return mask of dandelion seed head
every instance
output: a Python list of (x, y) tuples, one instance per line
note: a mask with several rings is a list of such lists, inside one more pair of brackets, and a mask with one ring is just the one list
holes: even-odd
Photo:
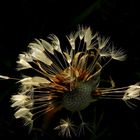
[[(88, 107), (91, 103), (99, 100), (98, 96), (100, 96), (102, 92), (97, 92), (98, 87), (100, 83), (101, 75), (102, 70), (107, 63), (112, 59), (123, 61), (125, 57), (123, 50), (118, 50), (110, 45), (110, 39), (102, 37), (97, 33), (92, 31), (90, 27), (85, 27), (81, 26), (78, 30), (73, 32), (66, 36), (66, 40), (69, 45), (62, 44), (66, 47), (62, 47), (59, 39), (56, 35), (52, 34), (48, 36), (47, 40), (41, 39), (37, 39), (33, 42), (29, 43), (27, 52), (19, 54), (19, 59), (17, 62), (17, 70), (21, 71), (24, 75), (19, 79), (17, 83), (21, 85), (18, 93), (11, 97), (12, 104), (11, 107), (16, 107), (15, 118), (22, 118), (25, 120), (25, 124), (28, 125), (33, 126), (33, 122), (40, 116), (48, 113), (55, 110), (60, 110), (57, 108), (64, 108), (71, 112), (79, 112), (84, 109)], [(60, 124), (54, 129), (59, 131), (59, 135), (71, 137), (71, 132), (75, 134), (75, 126), (70, 119), (65, 120), (61, 118)], [(29, 68), (32, 72), (25, 75), (24, 70), (28, 70)], [(82, 123), (80, 131), (82, 132), (84, 127), (86, 123)], [(107, 57), (107, 62), (102, 62), (103, 57)], [(0, 76), (2, 78), (8, 79), (9, 77)]]

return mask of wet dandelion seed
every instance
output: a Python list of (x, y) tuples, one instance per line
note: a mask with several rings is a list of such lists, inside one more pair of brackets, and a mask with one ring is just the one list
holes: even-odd
[[(102, 37), (97, 33), (93, 34), (92, 30), (88, 27), (80, 27), (77, 32), (74, 32), (67, 36), (67, 45), (61, 43), (56, 35), (52, 34), (48, 36), (48, 41), (41, 39), (37, 39), (33, 42), (28, 45), (28, 51), (23, 53), (19, 55), (19, 59), (17, 62), (18, 65), (17, 70), (22, 71), (29, 69), (37, 73), (33, 76), (27, 75), (17, 81), (21, 84), (19, 92), (11, 97), (12, 105), (10, 106), (16, 108), (15, 118), (21, 118), (25, 121), (25, 125), (29, 125), (31, 130), (34, 122), (40, 115), (48, 114), (52, 111), (56, 112), (63, 108), (67, 109), (69, 111), (74, 112), (78, 112), (79, 116), (81, 120), (80, 128), (77, 128), (77, 132), (75, 125), (71, 122), (70, 117), (67, 120), (61, 119), (60, 124), (53, 129), (59, 130), (59, 135), (71, 137), (71, 133), (78, 135), (80, 133), (84, 133), (84, 127), (89, 128), (84, 121), (80, 112), (89, 106), (93, 102), (97, 101), (101, 99), (121, 99), (125, 101), (128, 105), (132, 105), (130, 104), (129, 99), (139, 99), (140, 92), (140, 88), (139, 84), (119, 88), (111, 87), (100, 87), (100, 75), (105, 66), (112, 60), (124, 61), (126, 57), (123, 50), (119, 49), (118, 50), (110, 43), (110, 39)], [(17, 79), (6, 76), (0, 75), (1, 79)]]

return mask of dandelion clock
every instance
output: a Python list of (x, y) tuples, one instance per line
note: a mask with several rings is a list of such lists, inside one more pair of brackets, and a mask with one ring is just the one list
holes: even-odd
[[(24, 125), (28, 126), (31, 132), (37, 120), (42, 116), (48, 116), (57, 112), (63, 109), (67, 110), (69, 112), (67, 118), (63, 118), (61, 117), (52, 131), (57, 131), (60, 136), (66, 137), (70, 137), (79, 135), (79, 130), (82, 136), (81, 130), (84, 129), (89, 128), (87, 122), (85, 121), (81, 111), (89, 107), (93, 102), (97, 102), (102, 99), (108, 99), (109, 97), (124, 101), (128, 106), (132, 107), (133, 105), (130, 99), (134, 99), (139, 100), (140, 90), (140, 83), (124, 87), (116, 87), (112, 84), (112, 80), (110, 80), (110, 87), (102, 87), (100, 83), (102, 79), (101, 74), (107, 64), (113, 60), (118, 61), (123, 61), (126, 59), (126, 55), (122, 49), (114, 47), (109, 38), (101, 37), (99, 33), (94, 33), (90, 27), (86, 27), (80, 26), (77, 31), (73, 32), (68, 35), (64, 36), (65, 42), (61, 41), (56, 35), (52, 34), (48, 35), (47, 40), (41, 39), (35, 39), (33, 42), (29, 43), (27, 52), (23, 52), (22, 54), (19, 54), (19, 58), (17, 62), (17, 71), (22, 71), (22, 78), (14, 78), (7, 76), (0, 75), (0, 79), (13, 79), (17, 80), (16, 82), (20, 85), (17, 93), (11, 96), (11, 107), (15, 108), (15, 118), (24, 120)], [(76, 124), (72, 119), (71, 115), (78, 115), (80, 122), (78, 126)], [(119, 94), (121, 96), (116, 96)], [(30, 71), (29, 73), (26, 71)]]

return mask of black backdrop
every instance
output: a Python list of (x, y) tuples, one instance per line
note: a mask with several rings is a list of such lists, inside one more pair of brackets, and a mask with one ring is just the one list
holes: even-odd
[[(71, 31), (76, 29), (78, 25), (82, 25), (91, 26), (92, 29), (99, 32), (103, 35), (110, 36), (115, 45), (124, 49), (128, 56), (126, 62), (115, 62), (105, 71), (111, 73), (118, 86), (119, 85), (124, 85), (133, 84), (140, 80), (140, 69), (139, 62), (140, 64), (139, 45), (140, 22), (139, 20), (140, 16), (139, 11), (140, 13), (139, 3), (135, 0), (97, 0), (69, 0), (65, 1), (59, 0), (24, 0), (14, 1), (6, 0), (0, 3), (0, 73), (4, 75), (17, 76), (17, 74), (15, 70), (17, 58), (19, 53), (26, 50), (26, 46), (35, 38), (46, 38), (47, 34), (53, 33), (61, 37), (65, 35)], [(112, 120), (109, 125), (112, 130), (105, 136), (109, 139), (117, 139), (124, 138), (128, 136), (134, 139), (138, 136), (140, 137), (139, 130), (140, 132), (139, 111), (139, 107), (135, 110), (129, 110), (126, 106), (126, 108), (119, 102), (110, 101), (104, 109), (108, 115), (107, 114), (107, 118)], [(19, 129), (18, 122), (14, 122), (13, 113), (9, 106), (10, 106), (9, 98), (14, 91), (14, 85), (12, 81), (0, 81), (0, 111), (0, 137), (4, 138), (10, 136), (16, 139), (21, 138), (19, 137), (34, 139), (33, 137), (27, 136), (23, 128)], [(100, 138), (104, 139), (105, 137)]]

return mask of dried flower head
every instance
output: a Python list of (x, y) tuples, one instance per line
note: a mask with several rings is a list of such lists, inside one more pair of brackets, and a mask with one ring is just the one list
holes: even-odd
[[(117, 49), (110, 43), (110, 39), (102, 37), (97, 33), (93, 33), (90, 27), (80, 27), (77, 32), (74, 32), (67, 36), (67, 44), (61, 44), (57, 36), (53, 34), (48, 36), (48, 40), (38, 39), (28, 45), (28, 51), (23, 53), (19, 55), (19, 59), (17, 62), (18, 65), (17, 70), (23, 71), (28, 69), (32, 70), (29, 74), (18, 80), (21, 85), (19, 92), (11, 97), (12, 105), (10, 106), (16, 108), (15, 118), (22, 118), (25, 120), (25, 124), (33, 125), (33, 121), (41, 115), (48, 113), (52, 111), (56, 112), (62, 108), (64, 108), (72, 112), (78, 112), (81, 120), (80, 134), (83, 131), (86, 123), (84, 122), (80, 111), (88, 107), (91, 103), (99, 100), (103, 98), (110, 99), (114, 98), (126, 100), (135, 96), (135, 94), (138, 98), (139, 92), (139, 86), (137, 85), (128, 87), (116, 88), (113, 87), (111, 88), (100, 87), (100, 76), (103, 69), (112, 59), (121, 61), (125, 60), (126, 56), (121, 49)], [(60, 125), (55, 128), (56, 130), (60, 130), (59, 134), (64, 136), (71, 137), (71, 132), (76, 133), (73, 123), (71, 123), (70, 119), (65, 120), (61, 118)], [(6, 76), (0, 76), (0, 78), (7, 79), (11, 79)], [(105, 57), (107, 59), (102, 59)]]

